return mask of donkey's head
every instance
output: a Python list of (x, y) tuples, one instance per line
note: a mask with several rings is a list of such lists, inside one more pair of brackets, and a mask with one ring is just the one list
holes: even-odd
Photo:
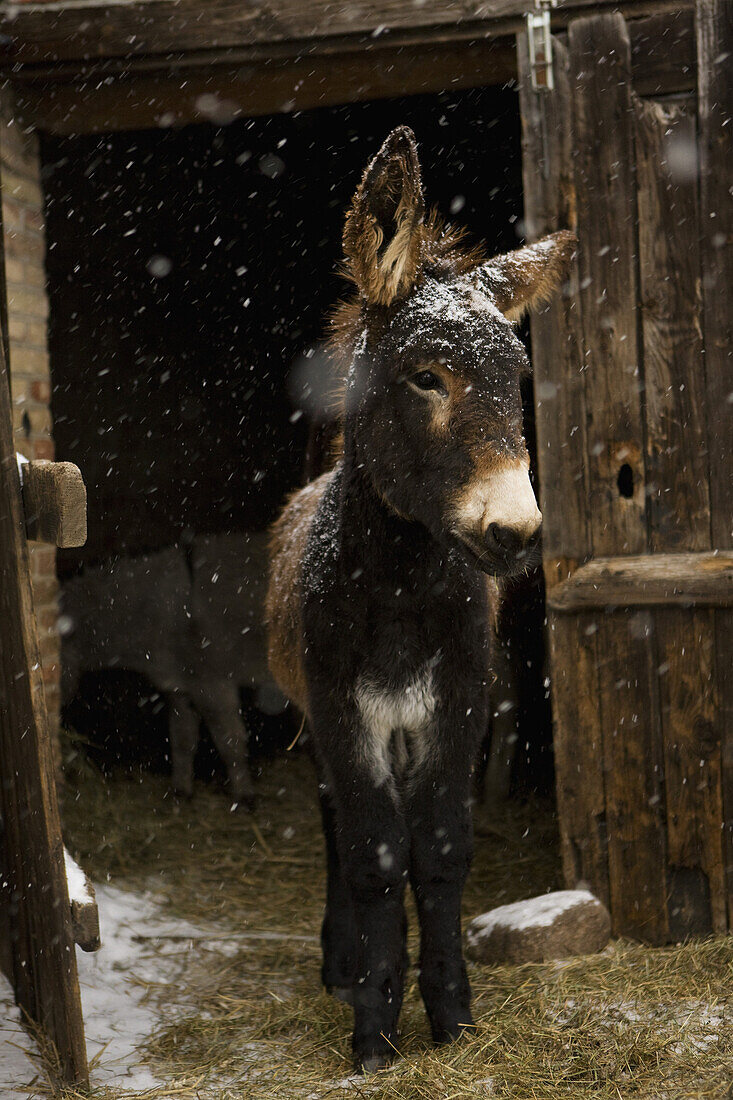
[(520, 377), (530, 369), (526, 353), (512, 326), (533, 303), (547, 298), (567, 273), (576, 239), (565, 231), (488, 262), (478, 252), (459, 247), (459, 234), (426, 217), (416, 147), (412, 132), (403, 126), (392, 133), (366, 169), (346, 219), (343, 242), (348, 267), (359, 293), (358, 302), (341, 315), (355, 337), (346, 395), (346, 447), (352, 461), (367, 473), (380, 497), (398, 514), (424, 524), (437, 538), (455, 543), (487, 573), (508, 573), (527, 564), (539, 541), (541, 519), (529, 477), (529, 462), (523, 434)]

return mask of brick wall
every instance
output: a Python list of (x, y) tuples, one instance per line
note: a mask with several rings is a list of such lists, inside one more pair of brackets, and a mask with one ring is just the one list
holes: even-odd
[[(35, 135), (24, 130), (16, 119), (12, 92), (3, 88), (0, 92), (0, 185), (10, 353), (10, 366), (16, 449), (30, 459), (54, 459), (50, 406), (51, 389), (47, 337), (48, 301), (45, 285), (45, 240), (38, 142)], [(52, 737), (56, 739), (59, 708), (59, 646), (57, 630), (57, 588), (54, 547), (31, 543), (31, 569), (47, 703)]]

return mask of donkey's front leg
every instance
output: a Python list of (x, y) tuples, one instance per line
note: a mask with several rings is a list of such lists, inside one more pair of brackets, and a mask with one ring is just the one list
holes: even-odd
[(319, 795), (326, 848), (327, 870), (327, 897), (321, 935), (323, 957), (322, 980), (328, 992), (338, 999), (353, 1005), (353, 989), (356, 973), (356, 957), (357, 937), (352, 894), (344, 875), (338, 841), (338, 825), (332, 796), (321, 771), (319, 775)]
[(458, 753), (443, 768), (437, 760), (419, 775), (413, 783), (407, 806), (408, 820), (411, 833), (410, 877), (417, 904), (421, 931), (420, 972), (419, 983), (435, 1043), (444, 1043), (457, 1038), (465, 1029), (473, 1026), (470, 1004), (470, 988), (463, 956), (461, 934), (461, 903), (463, 890), (472, 857), (472, 829), (469, 803), (471, 755)]
[(344, 877), (351, 892), (356, 929), (355, 981), (353, 986), (354, 1028), (352, 1043), (356, 1068), (371, 1072), (388, 1064), (394, 1058), (397, 1023), (402, 1002), (406, 959), (406, 927), (404, 900), (409, 854), (409, 845), (404, 819), (395, 801), (391, 778), (377, 774), (351, 745), (351, 752), (340, 752), (331, 746), (329, 765), (336, 808), (339, 850)]

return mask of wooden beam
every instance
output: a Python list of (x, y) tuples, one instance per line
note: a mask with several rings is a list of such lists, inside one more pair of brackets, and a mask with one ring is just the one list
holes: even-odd
[(618, 558), (598, 558), (583, 565), (567, 580), (557, 585), (548, 592), (547, 603), (553, 610), (565, 612), (595, 609), (668, 605), (726, 607), (733, 606), (733, 551), (696, 553), (660, 554)]
[[(458, 23), (448, 28), (425, 27), (377, 36), (330, 37), (323, 40), (258, 43), (217, 50), (190, 50), (184, 54), (102, 58), (89, 61), (14, 65), (10, 72), (22, 121), (39, 129), (62, 134), (115, 131), (207, 122), (223, 124), (242, 117), (315, 108), (409, 94), (425, 94), (506, 83), (516, 77), (514, 38), (495, 35), (482, 26), (478, 40), (472, 24)], [(665, 94), (693, 87), (695, 70), (693, 13), (678, 10), (635, 20), (630, 29), (635, 82), (645, 94)]]
[(50, 741), (33, 604), (20, 484), (13, 443), (10, 390), (4, 355), (0, 345), (0, 625), (0, 812), (2, 816), (2, 880), (0, 906), (9, 909), (13, 944), (13, 982), (17, 1002), (56, 1046), (64, 1084), (86, 1085), (88, 1078), (80, 999)]
[(23, 121), (46, 131), (64, 134), (155, 128), (206, 122), (222, 125), (240, 118), (411, 94), (426, 94), (503, 83), (513, 79), (516, 69), (513, 39), (464, 44), (434, 44), (384, 49), (376, 56), (370, 52), (352, 52), (313, 58), (256, 60), (236, 66), (216, 64), (106, 78), (99, 75), (77, 82), (16, 83), (16, 99)]
[[(339, 37), (362, 37), (362, 47), (373, 40), (407, 31), (444, 31), (449, 39), (459, 30), (477, 39), (489, 35), (509, 36), (522, 28), (528, 0), (494, 0), (490, 3), (473, 3), (468, 0), (428, 0), (420, 4), (407, 4), (400, 0), (366, 0), (336, 5), (330, 0), (276, 0), (266, 5), (255, 0), (135, 0), (118, 4), (100, 3), (95, 0), (78, 0), (72, 3), (22, 3), (0, 16), (0, 34), (7, 38), (6, 56), (11, 63), (31, 64), (122, 57), (131, 59), (203, 49), (218, 54), (246, 45), (263, 44), (269, 51), (274, 43), (292, 42), (294, 57), (315, 44), (318, 49)], [(689, 6), (674, 0), (628, 0), (619, 4), (604, 0), (560, 0), (553, 12), (554, 25), (561, 26), (578, 13), (621, 8), (630, 17)]]
[(87, 536), (86, 517), (86, 489), (78, 467), (69, 462), (29, 461), (22, 465), (22, 493), (27, 537), (32, 540), (45, 542), (63, 548), (78, 547), (84, 545)]

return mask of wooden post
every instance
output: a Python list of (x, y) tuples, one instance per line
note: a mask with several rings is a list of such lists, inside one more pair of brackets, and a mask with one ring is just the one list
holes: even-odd
[(41, 1028), (57, 1049), (62, 1082), (86, 1087), (88, 1075), (79, 990), (64, 859), (32, 597), (21, 491), (13, 444), (9, 381), (4, 353), (0, 347), (0, 802), (3, 828), (2, 841), (3, 881), (7, 883), (0, 900), (10, 913), (13, 964), (11, 976), (18, 1004)]
[[(532, 317), (532, 344), (545, 573), (548, 597), (592, 552), (587, 506), (586, 417), (583, 342), (578, 303), (578, 275), (575, 263), (567, 295)], [(565, 879), (570, 886), (586, 881), (606, 904), (609, 898), (605, 792), (600, 718), (597, 706), (598, 686), (595, 620), (591, 615), (561, 616), (548, 611), (548, 638), (552, 675), (552, 701), (559, 818)], [(559, 40), (553, 40), (555, 91), (532, 92), (526, 36), (521, 35), (518, 44), (523, 146), (523, 178), (527, 234), (532, 240), (561, 228), (577, 229), (576, 192), (572, 169), (572, 88), (569, 80), (567, 50)]]

